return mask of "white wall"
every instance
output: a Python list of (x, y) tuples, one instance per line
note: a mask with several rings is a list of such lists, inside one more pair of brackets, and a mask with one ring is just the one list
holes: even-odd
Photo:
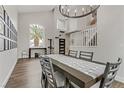
[[(69, 48), (76, 50), (95, 51), (94, 52), (93, 60), (94, 60), (106, 63), (106, 62), (110, 61), (108, 62), (116, 62), (117, 58), (120, 57), (124, 60), (124, 24), (123, 26), (124, 22), (124, 6), (100, 6), (100, 8), (98, 10), (98, 18), (97, 16), (98, 20), (97, 24), (98, 36), (98, 47), (90, 47), (92, 48), (84, 47), (76, 47), (72, 46)], [(124, 82), (124, 63), (123, 61), (118, 72), (116, 79), (120, 81)]]
[(19, 25), (18, 40), (18, 58), (21, 58), (21, 54), (23, 50), (27, 52), (28, 55), (29, 44), (30, 36), (29, 25), (32, 24), (38, 24), (44, 27), (45, 29), (46, 45), (47, 48), (49, 45), (48, 38), (54, 38), (54, 32), (55, 34), (54, 30), (55, 32), (54, 28), (55, 30), (54, 25), (54, 15), (52, 11), (48, 11), (44, 12), (39, 12), (27, 13), (23, 13), (19, 14)]
[(72, 32), (78, 30), (77, 21), (79, 20), (75, 19), (69, 19), (69, 32)]
[[(57, 6), (54, 12), (54, 23), (56, 32), (55, 35), (56, 36), (60, 35), (59, 34), (60, 29), (59, 31), (56, 27), (57, 23), (57, 19), (61, 19), (62, 20), (66, 19), (66, 27), (65, 25), (66, 28), (65, 33), (69, 33), (74, 31), (81, 30), (85, 29), (88, 25), (89, 27), (89, 24), (91, 20), (91, 14), (90, 16), (86, 16), (86, 17), (76, 19), (74, 18), (67, 18), (61, 15), (58, 8)], [(72, 33), (71, 35), (69, 34), (64, 35), (62, 38), (65, 38), (66, 39), (66, 43), (65, 46), (66, 44), (66, 48), (65, 51), (67, 55), (69, 50), (70, 44), (70, 38), (72, 38)], [(55, 49), (54, 53), (59, 53), (59, 39), (54, 39), (54, 44), (55, 48), (54, 51)], [(77, 34), (73, 35), (73, 37), (76, 37), (76, 38), (75, 38), (78, 42), (76, 44), (78, 43), (78, 45), (75, 46), (78, 46), (79, 44), (80, 43), (81, 45), (80, 40), (82, 40), (82, 38), (81, 33), (75, 33)], [(74, 48), (76, 47), (71, 46)], [(79, 36), (77, 37), (76, 36)]]
[[(69, 22), (67, 18), (65, 21), (65, 17), (60, 14), (59, 9), (57, 6), (54, 11), (54, 21), (55, 33), (54, 34), (55, 36), (59, 36), (60, 33), (59, 32), (61, 29), (63, 32), (63, 28), (59, 27), (61, 28), (57, 28), (57, 23), (58, 25), (57, 20), (59, 19), (60, 20), (64, 20), (65, 22), (64, 27), (64, 31), (67, 32), (68, 30), (68, 22)], [(54, 38), (54, 47), (55, 45), (54, 49), (54, 53), (59, 53), (59, 39)], [(66, 50), (64, 51), (67, 51), (68, 45), (67, 40), (68, 36), (64, 36), (66, 35), (64, 34), (59, 38), (66, 38)]]
[(79, 30), (84, 30), (82, 29), (87, 28), (85, 27), (89, 25), (89, 21), (91, 16), (87, 16), (85, 17), (76, 19), (74, 18), (70, 18), (69, 21), (69, 32), (71, 32)]
[[(17, 49), (11, 49), (13, 50), (3, 51), (5, 52), (0, 52), (0, 87), (4, 87), (8, 80), (17, 61)], [(17, 13), (16, 8), (15, 6), (4, 6), (6, 10), (12, 21), (12, 22), (17, 30), (18, 26), (17, 28), (18, 23), (18, 19), (17, 15), (18, 17)]]
[[(100, 44), (99, 42), (99, 47), (96, 51), (95, 59), (98, 60), (102, 60), (104, 62), (110, 61), (115, 62), (119, 56), (120, 57), (124, 60), (124, 25), (123, 27), (124, 21), (124, 6), (101, 6), (100, 10), (99, 8), (98, 17), (98, 29), (99, 35), (98, 35), (99, 40)], [(117, 77), (119, 80), (123, 80), (124, 83), (124, 62), (122, 62), (122, 63), (119, 70)]]

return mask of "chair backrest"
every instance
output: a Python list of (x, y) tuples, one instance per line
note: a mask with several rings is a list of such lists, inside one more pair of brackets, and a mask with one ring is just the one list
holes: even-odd
[(40, 62), (42, 71), (41, 69), (42, 72), (41, 73), (41, 84), (43, 88), (46, 88), (47, 86), (47, 80), (44, 67), (43, 64), (43, 57), (41, 55), (40, 59), (41, 57)]
[(80, 51), (79, 58), (84, 60), (91, 61), (92, 61), (93, 56), (93, 52)]
[(69, 49), (68, 56), (74, 57), (78, 57), (77, 56), (78, 51), (70, 50)]
[(45, 70), (43, 65), (44, 59), (44, 57), (40, 57), (40, 62), (41, 68), (43, 73), (45, 74)]
[(111, 87), (112, 83), (113, 82), (119, 68), (120, 63), (121, 65), (122, 59), (120, 58), (119, 57), (116, 63), (109, 63), (109, 61), (106, 65), (106, 66), (103, 77), (100, 84), (100, 88), (107, 88)]
[(43, 57), (43, 65), (45, 73), (47, 80), (47, 84), (48, 82), (49, 87), (56, 88), (57, 86), (56, 81), (54, 76), (54, 72), (52, 64), (51, 59), (47, 57)]

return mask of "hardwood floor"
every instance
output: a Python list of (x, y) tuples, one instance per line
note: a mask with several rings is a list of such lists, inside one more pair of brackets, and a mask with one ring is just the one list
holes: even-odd
[(41, 69), (39, 59), (21, 59), (23, 60), (19, 60), (18, 63), (17, 63), (15, 68), (6, 86), (6, 87), (11, 88), (40, 88), (41, 86), (40, 80), (41, 74)]
[[(6, 86), (6, 88), (41, 88), (41, 84), (40, 82), (41, 78), (40, 80), (41, 74), (41, 69), (39, 59), (22, 59), (17, 62), (19, 63), (17, 63), (15, 68)], [(112, 87), (115, 88), (124, 88), (124, 84), (116, 81), (114, 81)]]
[(118, 82), (119, 81), (114, 81), (112, 87), (115, 88), (124, 88), (124, 83)]

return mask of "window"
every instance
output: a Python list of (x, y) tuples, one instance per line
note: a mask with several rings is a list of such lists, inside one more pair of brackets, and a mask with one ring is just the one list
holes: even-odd
[(30, 47), (33, 48), (31, 47), (40, 48), (44, 48), (45, 46), (45, 38), (44, 27), (37, 24), (31, 24), (30, 27)]

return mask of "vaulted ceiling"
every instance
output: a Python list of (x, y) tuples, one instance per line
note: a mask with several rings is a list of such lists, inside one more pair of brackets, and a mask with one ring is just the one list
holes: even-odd
[(26, 13), (33, 12), (37, 12), (48, 11), (52, 11), (52, 9), (56, 6), (54, 5), (17, 5), (16, 8), (17, 6), (17, 11), (20, 13)]

